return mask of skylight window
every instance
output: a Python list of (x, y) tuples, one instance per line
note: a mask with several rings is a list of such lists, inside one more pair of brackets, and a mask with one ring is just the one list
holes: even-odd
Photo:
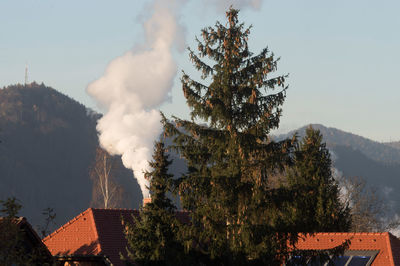
[[(345, 252), (344, 255), (336, 257), (331, 261), (323, 264), (317, 261), (318, 262), (311, 262), (306, 265), (313, 266), (370, 266), (375, 258), (379, 251), (371, 250), (351, 250)], [(296, 266), (298, 265), (293, 261), (300, 258), (297, 255), (296, 257), (288, 261), (287, 265), (291, 265)]]

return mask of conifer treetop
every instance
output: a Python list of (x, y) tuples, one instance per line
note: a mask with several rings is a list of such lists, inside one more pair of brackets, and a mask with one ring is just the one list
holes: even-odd
[(291, 140), (275, 142), (268, 137), (269, 132), (278, 126), (287, 87), (285, 83), (286, 76), (275, 75), (278, 59), (266, 48), (256, 55), (249, 51), (248, 42), (251, 27), (246, 28), (238, 19), (238, 10), (230, 8), (226, 14), (227, 22), (224, 26), (218, 21), (214, 27), (205, 27), (201, 33), (201, 40), (197, 39), (197, 53), (189, 48), (189, 56), (195, 67), (201, 74), (201, 81), (195, 81), (184, 72), (181, 79), (183, 92), (190, 110), (191, 120), (186, 120), (173, 117), (174, 121), (163, 120), (166, 135), (173, 137), (173, 146), (187, 162), (188, 170), (176, 182), (181, 198), (182, 207), (191, 213), (191, 224), (184, 232), (190, 250), (213, 261), (218, 265), (236, 265), (258, 260), (266, 265), (271, 265), (271, 261), (280, 261), (279, 256), (286, 256), (288, 242), (294, 242), (297, 238), (295, 233), (297, 228), (290, 227), (290, 222), (285, 220), (285, 213), (280, 207), (291, 198), (280, 190), (271, 188), (269, 178), (276, 167), (282, 167), (290, 158)]
[[(214, 27), (204, 28), (201, 33), (202, 41), (197, 38), (198, 50), (197, 54), (189, 47), (189, 56), (194, 65), (202, 74), (202, 81), (211, 78), (211, 82), (208, 86), (192, 79), (184, 72), (182, 78), (183, 89), (184, 95), (191, 110), (191, 119), (201, 119), (210, 123), (211, 127), (232, 131), (245, 132), (251, 130), (259, 131), (259, 136), (268, 134), (271, 129), (278, 127), (281, 110), (280, 106), (284, 102), (286, 88), (285, 81), (287, 75), (271, 77), (272, 73), (277, 70), (278, 59), (266, 48), (256, 55), (249, 51), (248, 42), (251, 27), (245, 28), (244, 24), (238, 21), (238, 10), (231, 8), (225, 13), (228, 20), (226, 26), (217, 21)], [(203, 60), (204, 56), (215, 64), (209, 65)], [(272, 93), (276, 86), (281, 87), (280, 91)]]
[(163, 209), (173, 213), (175, 208), (170, 199), (166, 196), (166, 192), (170, 190), (173, 175), (168, 173), (168, 168), (172, 162), (169, 158), (169, 156), (165, 151), (164, 143), (161, 141), (157, 141), (154, 146), (153, 161), (149, 162), (149, 166), (153, 168), (153, 170), (145, 173), (145, 178), (149, 179), (150, 187), (149, 187), (151, 198), (151, 202), (145, 205), (144, 209)]

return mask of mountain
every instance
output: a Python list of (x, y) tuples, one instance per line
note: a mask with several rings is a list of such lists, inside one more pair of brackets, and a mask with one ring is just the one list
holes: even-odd
[[(313, 124), (312, 127), (320, 130), (329, 149), (332, 153), (334, 167), (342, 173), (344, 177), (361, 177), (367, 181), (367, 185), (377, 188), (381, 195), (386, 201), (392, 213), (400, 213), (400, 149), (397, 148), (400, 142), (394, 142), (390, 144), (377, 142), (357, 135), (334, 128), (326, 127), (319, 124)], [(304, 136), (307, 126), (276, 137), (278, 139), (282, 139), (293, 136), (296, 132), (300, 137)]]
[[(88, 109), (83, 105), (53, 89), (42, 84), (31, 83), (27, 85), (16, 85), (5, 87), (0, 90), (0, 200), (13, 196), (20, 200), (23, 207), (20, 214), (27, 217), (32, 225), (38, 225), (43, 224), (42, 210), (49, 207), (54, 209), (56, 215), (56, 226), (60, 226), (90, 206), (92, 199), (93, 184), (89, 176), (89, 169), (94, 160), (95, 152), (98, 142), (96, 127), (96, 122), (100, 115)], [(123, 200), (118, 207), (129, 208), (136, 208), (140, 206), (142, 196), (138, 185), (131, 172), (123, 167), (119, 158), (119, 169), (116, 181), (124, 187)]]
[[(328, 146), (332, 148), (335, 146), (341, 146), (350, 147), (354, 149), (359, 151), (366, 156), (371, 159), (385, 164), (400, 164), (400, 142), (384, 143), (377, 142), (361, 136), (343, 131), (335, 128), (330, 127), (326, 127), (322, 125), (318, 124), (313, 124), (312, 127), (321, 131)], [(300, 136), (304, 136), (307, 125), (298, 129), (282, 135), (278, 136), (279, 139), (289, 136), (293, 136), (296, 132)]]
[[(43, 84), (32, 83), (27, 85), (16, 85), (5, 87), (0, 90), (0, 200), (13, 196), (19, 199), (23, 207), (21, 215), (26, 216), (33, 225), (43, 224), (42, 210), (49, 207), (57, 213), (56, 224), (53, 228), (60, 226), (93, 204), (93, 184), (89, 176), (89, 169), (94, 161), (98, 140), (96, 128), (96, 122), (101, 116), (67, 96)], [(361, 176), (372, 186), (376, 186), (389, 203), (395, 213), (400, 213), (400, 142), (379, 143), (357, 135), (321, 125), (313, 125), (313, 127), (319, 129), (323, 135), (328, 147), (332, 151), (335, 167), (345, 176)], [(117, 183), (123, 187), (122, 198), (118, 207), (125, 208), (138, 208), (141, 204), (142, 196), (139, 187), (130, 170), (125, 169), (118, 156)], [(186, 170), (185, 161), (171, 150), (170, 157), (174, 162), (169, 170), (177, 177)], [(307, 127), (303, 127), (284, 135), (276, 136), (277, 139), (291, 137), (296, 131), (301, 137)], [(167, 139), (167, 145), (171, 142)]]
[(400, 141), (396, 141), (398, 142), (390, 142), (384, 143), (387, 145), (394, 148), (399, 149), (400, 149)]

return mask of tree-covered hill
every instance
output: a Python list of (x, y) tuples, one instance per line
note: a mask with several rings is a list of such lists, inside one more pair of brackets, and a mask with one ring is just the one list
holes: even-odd
[(400, 141), (396, 141), (398, 142), (390, 142), (384, 143), (387, 145), (395, 148), (400, 150)]
[[(313, 128), (321, 130), (319, 131), (324, 135), (324, 139), (327, 143), (328, 147), (343, 146), (351, 148), (359, 151), (366, 156), (372, 160), (382, 163), (387, 164), (400, 164), (400, 149), (395, 148), (400, 146), (400, 142), (384, 143), (377, 142), (361, 136), (330, 127), (326, 127), (320, 124), (312, 124)], [(304, 136), (307, 125), (296, 130), (292, 131), (287, 134), (282, 135), (277, 138), (283, 138), (287, 136), (291, 136), (297, 132), (299, 136)]]
[[(368, 186), (377, 188), (383, 198), (390, 209), (391, 213), (400, 213), (400, 149), (396, 148), (396, 142), (392, 142), (390, 146), (386, 143), (380, 143), (357, 135), (334, 128), (328, 127), (318, 124), (313, 124), (313, 128), (320, 130), (329, 149), (333, 154), (334, 166), (344, 177), (361, 177), (366, 180)], [(296, 133), (300, 136), (304, 136), (305, 130), (307, 126), (298, 129), (277, 137), (279, 139), (289, 137)]]
[[(37, 225), (43, 222), (42, 210), (48, 207), (52, 207), (57, 214), (56, 223), (61, 225), (90, 206), (92, 199), (93, 184), (89, 177), (89, 169), (94, 160), (95, 152), (98, 142), (96, 128), (96, 121), (100, 116), (74, 100), (43, 84), (32, 83), (27, 85), (14, 85), (6, 87), (0, 90), (0, 200), (12, 196), (18, 198), (23, 206), (21, 214), (27, 217), (32, 224)], [(121, 166), (116, 179), (124, 188), (125, 193), (119, 207), (138, 207), (141, 200), (141, 194), (139, 188), (130, 171)]]
[[(20, 199), (23, 206), (21, 214), (27, 217), (33, 225), (43, 224), (42, 210), (50, 206), (57, 213), (56, 226), (60, 226), (93, 204), (93, 185), (89, 175), (89, 168), (94, 161), (97, 144), (96, 120), (101, 116), (74, 100), (43, 84), (32, 83), (27, 85), (13, 85), (0, 89), (0, 200), (12, 196)], [(400, 150), (397, 142), (383, 144), (333, 128), (328, 128), (321, 125), (312, 125), (321, 131), (330, 150), (334, 153), (335, 167), (347, 176), (361, 176), (367, 180), (368, 184), (378, 186), (397, 211), (400, 207), (396, 202), (400, 202), (400, 184), (399, 180), (400, 166)], [(118, 207), (129, 208), (139, 208), (142, 196), (131, 171), (124, 168), (118, 158), (119, 165), (115, 180), (123, 187), (124, 193)], [(169, 169), (177, 177), (186, 170), (186, 164), (176, 153), (170, 151), (174, 164)], [(304, 135), (305, 127), (296, 130), (300, 136)], [(293, 135), (294, 131), (276, 138), (282, 138)], [(167, 138), (167, 145), (171, 143)]]

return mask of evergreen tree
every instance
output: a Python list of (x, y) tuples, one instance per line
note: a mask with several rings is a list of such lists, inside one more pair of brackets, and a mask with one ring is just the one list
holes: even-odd
[(339, 190), (337, 182), (334, 180), (332, 172), (332, 164), (329, 151), (323, 142), (323, 137), (319, 130), (314, 130), (311, 126), (307, 128), (305, 136), (299, 144), (296, 150), (294, 167), (289, 170), (288, 179), (288, 183), (291, 189), (296, 192), (296, 201), (290, 204), (292, 206), (296, 222), (302, 225), (304, 232), (344, 232), (349, 230), (351, 225), (351, 217), (349, 207), (342, 202), (341, 203)]
[(1, 208), (0, 213), (0, 265), (22, 264), (22, 263), (26, 262), (24, 251), (18, 244), (20, 244), (23, 238), (23, 233), (18, 226), (16, 221), (18, 213), (22, 206), (19, 203), (15, 198), (9, 198), (4, 201), (0, 201)]
[(175, 118), (173, 122), (163, 119), (167, 134), (174, 136), (174, 146), (187, 161), (188, 173), (179, 179), (179, 191), (183, 207), (191, 212), (192, 224), (186, 227), (186, 248), (217, 264), (228, 265), (259, 263), (267, 265), (280, 264), (284, 258), (288, 256), (288, 243), (296, 243), (298, 228), (288, 217), (285, 202), (292, 201), (292, 193), (283, 188), (273, 189), (269, 183), (269, 178), (275, 169), (280, 168), (291, 159), (289, 155), (292, 148), (292, 141), (273, 142), (268, 134), (271, 130), (278, 127), (286, 90), (285, 80), (287, 76), (273, 75), (277, 68), (278, 59), (266, 48), (256, 55), (249, 51), (248, 44), (250, 28), (245, 28), (243, 23), (239, 23), (237, 10), (230, 8), (226, 14), (228, 21), (225, 26), (217, 21), (215, 27), (209, 27), (202, 30), (203, 41), (198, 40), (198, 54), (189, 49), (190, 59), (202, 74), (202, 81), (210, 81), (209, 85), (193, 80), (185, 72), (181, 78), (184, 95), (191, 110), (191, 121)]
[(12, 197), (0, 202), (0, 265), (53, 265), (54, 263), (53, 258), (44, 246), (29, 244), (26, 225), (20, 224), (24, 220), (18, 217), (17, 218), (18, 213), (22, 206), (16, 198)]
[(127, 231), (126, 229), (128, 244), (127, 251), (129, 259), (140, 265), (178, 265), (182, 260), (183, 249), (177, 239), (180, 225), (176, 218), (175, 213), (176, 208), (166, 194), (171, 186), (172, 175), (168, 174), (168, 167), (171, 163), (165, 151), (164, 144), (158, 141), (155, 145), (153, 160), (150, 165), (154, 170), (145, 174), (150, 181), (151, 202), (147, 203), (142, 209), (140, 214), (140, 218), (135, 218), (134, 224), (127, 223)]

